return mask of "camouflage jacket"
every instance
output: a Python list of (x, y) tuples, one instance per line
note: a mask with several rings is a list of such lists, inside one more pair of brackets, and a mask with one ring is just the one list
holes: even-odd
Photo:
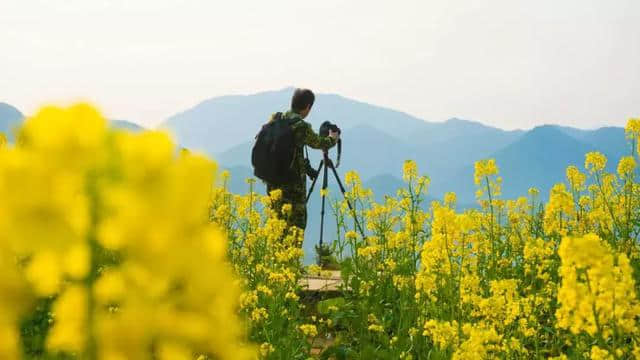
[[(303, 120), (300, 115), (290, 110), (283, 113), (281, 119), (292, 122), (299, 119), (292, 127), (294, 134), (295, 145), (293, 162), (292, 166), (295, 173), (299, 174), (300, 182), (304, 183), (308, 164), (305, 162), (304, 147), (308, 146), (314, 149), (328, 149), (332, 147), (336, 144), (336, 140), (330, 137), (321, 137), (313, 131), (311, 124)], [(275, 117), (273, 113), (269, 121), (273, 121)]]

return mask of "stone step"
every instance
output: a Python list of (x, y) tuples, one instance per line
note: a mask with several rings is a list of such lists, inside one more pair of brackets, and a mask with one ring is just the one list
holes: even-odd
[(342, 280), (340, 276), (340, 271), (326, 271), (326, 276), (312, 275), (306, 275), (300, 280), (299, 285), (304, 289), (302, 290), (319, 292), (328, 291), (338, 291), (341, 284), (342, 284)]

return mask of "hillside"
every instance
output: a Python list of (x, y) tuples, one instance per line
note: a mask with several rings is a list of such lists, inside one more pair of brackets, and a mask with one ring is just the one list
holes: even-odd
[(396, 196), (397, 190), (405, 186), (405, 183), (399, 178), (387, 173), (375, 176), (367, 180), (363, 183), (363, 187), (366, 188), (372, 189), (374, 193), (377, 202), (383, 202), (385, 196)]
[(412, 135), (412, 142), (417, 148), (416, 152), (419, 156), (415, 159), (420, 167), (429, 175), (436, 178), (446, 177), (471, 162), (483, 159), (517, 140), (525, 132), (520, 130), (514, 131), (506, 131), (471, 121), (453, 118), (436, 126), (429, 126), (430, 130)]
[(558, 128), (577, 139), (593, 146), (609, 158), (608, 167), (609, 171), (614, 171), (617, 161), (620, 157), (630, 155), (633, 151), (631, 144), (626, 140), (624, 128), (618, 127), (604, 127), (593, 130), (585, 130), (566, 127), (558, 127)]

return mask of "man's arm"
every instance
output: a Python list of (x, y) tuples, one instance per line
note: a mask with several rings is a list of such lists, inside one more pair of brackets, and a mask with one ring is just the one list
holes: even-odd
[(328, 149), (332, 147), (336, 144), (336, 139), (330, 136), (322, 137), (315, 133), (311, 127), (311, 125), (307, 123), (302, 125), (302, 143), (309, 146), (314, 149)]

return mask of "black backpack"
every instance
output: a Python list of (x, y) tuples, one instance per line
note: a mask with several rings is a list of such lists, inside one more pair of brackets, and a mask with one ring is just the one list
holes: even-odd
[(279, 112), (274, 115), (274, 119), (262, 127), (256, 138), (252, 151), (252, 164), (254, 168), (254, 175), (260, 179), (270, 184), (279, 185), (291, 183), (296, 175), (292, 170), (294, 152), (295, 148), (294, 135), (292, 126), (300, 120), (299, 118), (292, 121), (283, 118), (281, 113)]

